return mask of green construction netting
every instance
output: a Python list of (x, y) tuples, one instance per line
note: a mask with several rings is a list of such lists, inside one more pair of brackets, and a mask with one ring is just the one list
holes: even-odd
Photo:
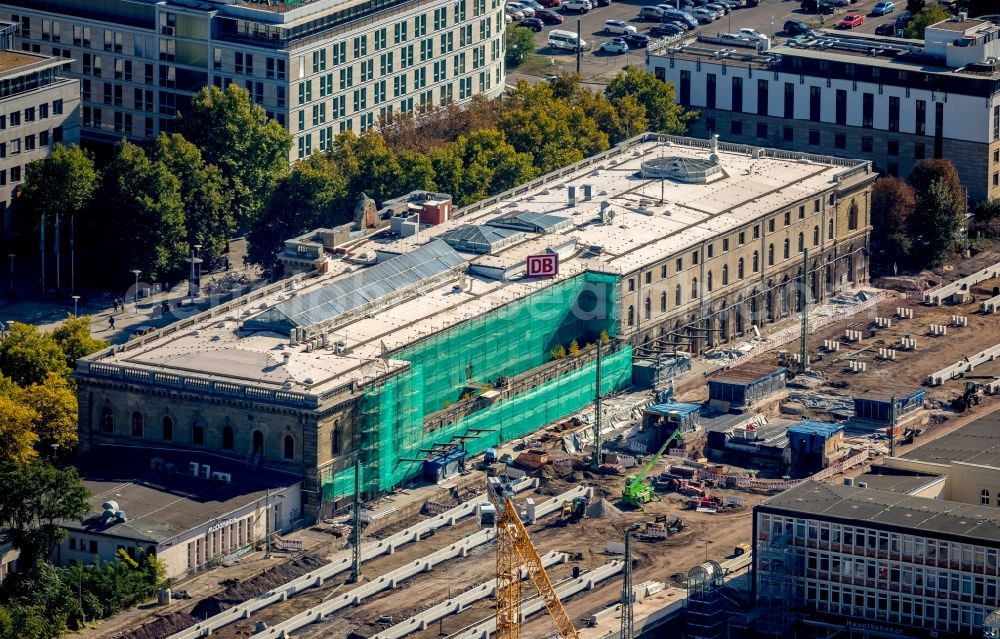
[[(581, 345), (595, 341), (603, 329), (613, 336), (617, 328), (618, 277), (588, 272), (563, 281), (427, 339), (393, 355), (393, 359), (410, 361), (410, 369), (364, 391), (359, 408), (363, 486), (366, 491), (386, 491), (423, 471), (420, 460), (426, 455), (420, 451), (474, 429), (492, 429), (476, 439), (466, 440), (466, 448), (472, 455), (500, 442), (517, 438), (575, 411), (594, 399), (594, 362), (520, 394), (473, 413), (448, 426), (429, 433), (424, 433), (424, 417), (460, 399), (465, 390), (487, 385), (501, 376), (516, 376), (550, 361), (553, 348), (576, 339)], [(631, 347), (607, 355), (602, 362), (602, 385), (606, 392), (631, 384)], [(353, 470), (347, 469), (324, 483), (324, 499), (335, 499), (353, 492)]]

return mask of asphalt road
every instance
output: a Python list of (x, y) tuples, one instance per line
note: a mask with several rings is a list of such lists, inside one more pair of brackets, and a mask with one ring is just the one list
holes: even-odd
[[(579, 19), (581, 36), (591, 46), (591, 50), (582, 53), (580, 63), (581, 76), (585, 83), (599, 86), (605, 83), (625, 66), (645, 64), (645, 52), (640, 50), (622, 54), (605, 54), (596, 51), (602, 43), (612, 37), (603, 34), (603, 22), (610, 19), (625, 20), (636, 26), (640, 33), (647, 33), (655, 23), (637, 21), (640, 7), (655, 5), (665, 0), (613, 0), (610, 6), (596, 8), (583, 15), (560, 12), (564, 19), (563, 25), (549, 26), (535, 34), (536, 52), (550, 60), (551, 66), (545, 70), (532, 69), (533, 77), (514, 69), (508, 72), (508, 82), (512, 84), (521, 79), (537, 81), (541, 76), (576, 71), (576, 56), (571, 52), (547, 47), (547, 33), (554, 28), (575, 31)], [(866, 21), (852, 31), (872, 34), (877, 25), (883, 22), (893, 22), (905, 6), (905, 0), (899, 0), (896, 12), (883, 17), (873, 17), (869, 13), (878, 0), (861, 0), (845, 8), (838, 8), (834, 15), (824, 16), (821, 24), (820, 16), (801, 11), (798, 0), (762, 0), (758, 7), (738, 9), (711, 24), (699, 26), (700, 30), (707, 33), (733, 32), (742, 27), (750, 27), (769, 35), (774, 34), (773, 43), (781, 43), (786, 39), (781, 31), (784, 21), (792, 19), (800, 20), (817, 27), (834, 28), (847, 13), (863, 13)]]

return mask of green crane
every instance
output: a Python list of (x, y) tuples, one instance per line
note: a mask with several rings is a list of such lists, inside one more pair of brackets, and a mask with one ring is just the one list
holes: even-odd
[(644, 504), (652, 500), (654, 496), (653, 486), (645, 481), (645, 476), (673, 441), (683, 439), (678, 427), (665, 441), (656, 454), (649, 459), (637, 475), (630, 475), (626, 477), (622, 496), (622, 503), (642, 509)]

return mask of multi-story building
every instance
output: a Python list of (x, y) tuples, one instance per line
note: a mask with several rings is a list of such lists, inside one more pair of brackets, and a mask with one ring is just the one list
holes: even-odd
[(329, 148), (336, 133), (347, 130), (361, 132), (394, 113), (412, 112), (424, 106), (467, 101), (475, 94), (498, 96), (504, 87), (504, 16), (500, 0), (387, 0), (373, 3), (353, 0), (207, 0), (203, 2), (144, 0), (111, 0), (97, 4), (72, 0), (12, 0), (0, 3), (0, 18), (19, 23), (22, 50), (69, 59), (69, 75), (81, 81), (83, 137), (111, 142), (124, 137), (141, 140), (172, 131), (195, 91), (207, 85), (223, 87), (236, 83), (247, 88), (253, 101), (289, 130), (295, 138), (290, 160)]
[[(458, 441), (471, 453), (527, 434), (582, 407), (592, 401), (597, 338), (605, 331), (611, 339), (601, 358), (604, 390), (630, 385), (633, 354), (678, 349), (699, 353), (753, 331), (754, 326), (789, 316), (804, 299), (818, 300), (866, 278), (870, 188), (875, 176), (869, 163), (647, 133), (599, 155), (482, 202), (439, 216), (426, 215), (422, 207), (402, 207), (375, 234), (347, 233), (341, 246), (314, 242), (319, 269), (293, 277), (124, 345), (80, 360), (77, 367), (81, 450), (109, 445), (203, 450), (303, 475), (303, 511), (314, 516), (324, 500), (338, 500), (353, 491), (353, 458), (361, 458), (363, 489), (376, 494), (420, 475), (423, 451)], [(527, 269), (547, 263), (546, 277), (528, 276)], [(572, 354), (560, 359), (557, 345)], [(387, 220), (362, 220), (373, 227)]]
[(0, 24), (0, 211), (3, 215), (3, 230), (9, 233), (12, 229), (10, 206), (25, 175), (25, 167), (29, 162), (46, 158), (56, 143), (68, 144), (78, 142), (80, 133), (80, 98), (79, 81), (62, 76), (63, 60), (42, 55), (13, 50), (11, 44), (19, 26), (12, 24)]
[(880, 172), (906, 177), (916, 161), (925, 158), (946, 158), (954, 162), (971, 199), (1000, 196), (1000, 25), (985, 20), (957, 18), (928, 27), (925, 42), (839, 32), (821, 35), (805, 46), (792, 42), (758, 53), (753, 43), (708, 37), (655, 50), (648, 57), (648, 68), (660, 78), (674, 83), (678, 102), (702, 113), (691, 129), (694, 135), (718, 134), (725, 140), (871, 160)]

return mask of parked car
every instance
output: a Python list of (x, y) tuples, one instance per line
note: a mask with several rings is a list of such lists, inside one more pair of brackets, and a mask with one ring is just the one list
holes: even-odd
[(662, 24), (667, 25), (672, 25), (679, 28), (684, 31), (689, 31), (695, 29), (697, 25), (697, 23), (693, 26), (689, 23), (685, 21), (681, 21), (676, 19), (665, 19)]
[(617, 34), (621, 35), (633, 33), (637, 33), (636, 27), (622, 20), (606, 20), (603, 25), (603, 32), (606, 34)]
[(691, 12), (687, 12), (675, 10), (664, 11), (663, 17), (663, 21), (677, 21), (687, 25), (691, 28), (694, 28), (698, 26), (699, 22), (698, 18)]
[(506, 7), (512, 7), (516, 11), (522, 12), (525, 18), (534, 17), (534, 9), (526, 5), (519, 2), (509, 2)]
[(706, 5), (704, 7), (713, 10), (721, 17), (729, 14), (731, 10), (729, 6), (718, 2), (714, 2)]
[(542, 20), (536, 17), (531, 18), (526, 18), (521, 21), (517, 24), (522, 27), (528, 28), (534, 32), (539, 32), (543, 30), (544, 24)]
[(564, 19), (562, 15), (550, 9), (543, 9), (536, 12), (536, 17), (546, 24), (554, 25), (563, 23)]
[(851, 4), (852, 0), (826, 0), (831, 4), (836, 7), (845, 7)]
[(520, 4), (531, 8), (536, 11), (543, 9), (545, 7), (535, 0), (517, 0)]
[(631, 50), (645, 48), (648, 46), (650, 39), (648, 35), (633, 33), (625, 35), (623, 38)]
[(912, 13), (908, 11), (905, 11), (896, 17), (895, 25), (897, 29), (905, 29), (913, 19)]
[(784, 23), (783, 28), (784, 33), (790, 36), (812, 35), (812, 29), (804, 22), (797, 20), (789, 20)]
[(847, 14), (841, 21), (838, 26), (843, 29), (852, 29), (863, 24), (865, 17), (860, 14)]
[(642, 21), (660, 21), (663, 17), (664, 13), (664, 9), (656, 6), (648, 6), (640, 8), (637, 20)]
[(735, 33), (739, 36), (751, 41), (757, 41), (761, 40), (765, 36), (760, 32), (751, 28), (741, 28)]
[(592, 9), (593, 7), (589, 0), (566, 0), (561, 7), (563, 11), (570, 12), (586, 13)]
[(718, 19), (718, 17), (716, 13), (704, 7), (700, 7), (691, 11), (691, 15), (702, 24), (708, 24)]
[(611, 0), (596, 0), (592, 3), (597, 7), (601, 7), (610, 6), (611, 4)]
[(526, 17), (523, 11), (515, 6), (508, 5), (504, 7), (506, 15), (517, 21), (523, 20)]
[(649, 33), (655, 37), (673, 37), (681, 34), (685, 32), (685, 29), (673, 23), (665, 23), (652, 27)]
[(629, 49), (628, 45), (623, 38), (615, 38), (605, 42), (598, 48), (598, 52), (613, 54), (618, 54), (627, 53)]
[(747, 8), (758, 7), (760, 2), (760, 0), (746, 0), (746, 6)]
[(802, 0), (800, 7), (804, 12), (823, 14), (832, 14), (835, 10), (834, 6), (824, 0)]
[(562, 0), (539, 0), (540, 4), (547, 8), (551, 8), (556, 9), (560, 8), (561, 4), (562, 4)]
[(896, 32), (896, 27), (894, 23), (885, 22), (878, 25), (874, 31), (875, 35), (886, 36), (894, 36)]
[(876, 3), (871, 12), (871, 15), (876, 16), (883, 16), (889, 14), (895, 10), (894, 2), (886, 0)]

